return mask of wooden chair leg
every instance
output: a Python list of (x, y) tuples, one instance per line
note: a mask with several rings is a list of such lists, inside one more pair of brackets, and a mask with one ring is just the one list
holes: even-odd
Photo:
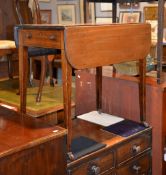
[(8, 77), (11, 79), (13, 79), (13, 73), (12, 60), (12, 55), (10, 54), (11, 55), (7, 55), (8, 67)]
[(54, 60), (53, 58), (53, 60), (48, 62), (49, 71), (50, 81), (50, 86), (54, 87), (52, 86), (54, 86), (53, 75), (53, 66), (54, 62), (53, 64)]
[(36, 102), (40, 102), (41, 100), (42, 91), (44, 84), (45, 77), (46, 73), (46, 66), (47, 60), (45, 56), (41, 57), (41, 71), (40, 80), (39, 87), (36, 99)]
[(32, 64), (32, 58), (30, 58), (29, 61), (29, 74), (28, 72), (29, 78), (29, 83), (32, 88), (33, 84), (33, 77)]

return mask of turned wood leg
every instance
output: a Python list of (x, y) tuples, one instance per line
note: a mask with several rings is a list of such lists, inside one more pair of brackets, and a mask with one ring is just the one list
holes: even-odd
[(41, 100), (42, 91), (44, 84), (45, 77), (46, 73), (46, 64), (47, 60), (45, 56), (41, 57), (41, 71), (40, 80), (39, 87), (36, 99), (36, 102), (40, 102)]

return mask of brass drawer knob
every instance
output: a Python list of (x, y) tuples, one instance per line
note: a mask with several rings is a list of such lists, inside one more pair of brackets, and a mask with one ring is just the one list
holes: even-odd
[(139, 174), (141, 170), (141, 166), (135, 165), (133, 165), (132, 169), (134, 170), (136, 174)]
[(134, 145), (132, 148), (133, 153), (139, 153), (141, 151), (141, 147), (137, 145)]
[(49, 38), (51, 40), (56, 40), (56, 36), (54, 35), (50, 35)]
[(91, 175), (99, 175), (100, 173), (100, 167), (99, 167), (95, 165), (93, 165), (90, 170)]
[(26, 34), (26, 38), (31, 39), (32, 38), (32, 34), (31, 33), (27, 33), (29, 34)]

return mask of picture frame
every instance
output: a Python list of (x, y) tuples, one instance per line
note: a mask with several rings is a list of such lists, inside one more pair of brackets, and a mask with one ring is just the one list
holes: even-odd
[(112, 22), (112, 17), (97, 17), (96, 20), (96, 24), (111, 24)]
[(112, 11), (112, 3), (100, 3), (100, 7), (102, 12), (108, 11)]
[(141, 11), (131, 11), (133, 12), (127, 11), (120, 11), (119, 18), (119, 23), (139, 23), (141, 18)]
[(95, 3), (95, 9), (96, 17), (112, 17), (112, 3)]
[(144, 6), (143, 13), (144, 11), (144, 21), (149, 20), (158, 20), (158, 6)]
[(64, 25), (68, 25), (77, 23), (76, 22), (76, 16), (75, 5), (73, 4), (59, 4), (57, 5), (58, 19), (58, 23)]
[(49, 9), (42, 9), (41, 11), (40, 9), (41, 20), (42, 24), (51, 24), (52, 18), (52, 11)]
[(145, 22), (150, 24), (151, 26), (151, 39), (153, 40), (157, 40), (158, 24), (158, 20), (146, 20)]

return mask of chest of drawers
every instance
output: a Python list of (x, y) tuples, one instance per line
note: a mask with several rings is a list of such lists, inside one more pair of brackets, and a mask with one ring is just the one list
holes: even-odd
[[(151, 128), (149, 128), (136, 134), (129, 137), (124, 138), (114, 135), (109, 139), (108, 133), (104, 131), (99, 129), (98, 131), (101, 132), (101, 136), (98, 132), (98, 136), (99, 138), (108, 145), (106, 147), (93, 153), (92, 153), (72, 162), (68, 163), (68, 175), (124, 175), (150, 175), (151, 173)], [(105, 135), (106, 140), (100, 137), (103, 136)], [(96, 132), (93, 126), (94, 133)], [(87, 128), (89, 127), (91, 126), (87, 126)], [(77, 132), (79, 132), (78, 129)]]

